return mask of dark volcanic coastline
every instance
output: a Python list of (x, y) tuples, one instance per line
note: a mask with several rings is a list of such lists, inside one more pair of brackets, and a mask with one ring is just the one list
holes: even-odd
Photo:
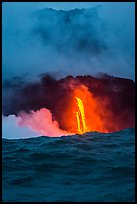
[[(73, 77), (74, 76), (68, 76), (64, 78), (58, 80), (49, 75), (45, 74), (46, 75), (42, 75), (38, 81), (28, 82), (22, 81), (24, 80), (20, 78), (16, 78), (11, 81), (12, 82), (6, 81), (3, 84), (3, 102), (2, 106), (3, 110), (3, 115), (6, 116), (13, 114), (18, 115), (22, 111), (28, 113), (32, 110), (36, 111), (42, 108), (46, 108), (50, 110), (52, 114), (54, 120), (58, 121), (60, 128), (69, 131), (64, 125), (62, 121), (64, 114), (69, 107), (69, 104), (72, 99), (73, 91), (77, 88), (83, 85), (88, 88), (89, 92), (92, 94), (95, 99), (100, 101), (100, 110), (102, 106), (104, 113), (101, 117), (106, 120), (106, 127), (109, 121), (111, 121), (110, 127), (107, 127), (108, 132), (112, 132), (120, 130), (127, 128), (134, 128), (135, 124), (135, 118), (134, 114), (135, 110), (135, 84), (133, 80), (120, 78), (107, 75), (107, 74), (102, 75), (99, 77), (94, 77), (89, 75)], [(107, 104), (104, 106), (103, 101), (107, 100)], [(117, 128), (113, 127), (117, 123)], [(107, 116), (108, 109), (110, 114)]]

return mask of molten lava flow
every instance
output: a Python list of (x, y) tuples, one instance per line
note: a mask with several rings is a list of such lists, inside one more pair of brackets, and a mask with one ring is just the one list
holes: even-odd
[[(79, 107), (79, 111), (80, 112), (76, 111), (76, 115), (78, 130), (78, 132), (81, 134), (85, 132), (86, 132), (86, 125), (85, 118), (84, 107), (83, 103), (81, 99), (77, 97), (75, 97), (77, 101), (78, 109)], [(81, 116), (81, 124), (80, 121), (80, 114)]]
[(92, 132), (96, 131), (105, 133), (108, 132), (107, 128), (108, 120), (106, 123), (106, 117), (108, 117), (110, 113), (109, 112), (106, 107), (108, 102), (106, 101), (104, 97), (103, 100), (94, 97), (96, 96), (92, 94), (87, 87), (83, 85), (80, 85), (73, 88), (73, 91), (70, 98), (69, 99), (69, 103), (67, 103), (67, 106), (65, 110), (62, 114), (61, 123), (62, 121), (63, 128), (61, 128), (69, 132), (77, 134), (83, 134), (83, 133), (92, 131)]
[(82, 134), (82, 132), (80, 126), (80, 122), (79, 113), (80, 112), (76, 111), (76, 116), (78, 129), (78, 133)]

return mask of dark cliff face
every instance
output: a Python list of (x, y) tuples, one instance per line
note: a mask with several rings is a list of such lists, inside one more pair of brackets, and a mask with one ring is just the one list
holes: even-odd
[[(78, 76), (76, 77), (70, 76), (57, 80), (52, 77), (47, 75), (41, 77), (40, 81), (23, 84), (18, 90), (15, 84), (15, 88), (11, 87), (11, 93), (3, 97), (3, 114), (5, 115), (14, 114), (18, 115), (20, 111), (30, 112), (32, 110), (36, 111), (44, 107), (48, 109), (52, 112), (53, 119), (57, 120), (61, 128), (65, 128), (62, 125), (62, 116), (65, 112), (68, 106), (68, 104), (72, 96), (74, 89), (82, 85), (85, 85), (95, 98), (100, 100), (100, 104), (106, 99), (108, 100), (108, 104), (105, 108), (110, 111), (112, 117), (108, 119), (113, 123), (119, 124), (119, 129), (122, 129), (130, 127), (134, 127), (135, 98), (135, 85), (132, 80), (113, 77), (112, 76), (104, 75), (100, 77), (94, 77), (89, 75), (87, 76)], [(10, 90), (9, 84), (7, 88), (3, 84), (3, 88), (5, 87), (5, 90)]]

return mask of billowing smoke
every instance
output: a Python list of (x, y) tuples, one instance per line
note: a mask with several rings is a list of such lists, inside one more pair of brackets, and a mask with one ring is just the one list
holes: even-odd
[(51, 112), (47, 109), (46, 108), (42, 108), (42, 109), (35, 111), (31, 111), (30, 114), (28, 114), (24, 112), (20, 113), (18, 119), (18, 125), (22, 127), (22, 126), (26, 127), (30, 127), (31, 129), (39, 134), (49, 136), (53, 136), (70, 135), (70, 133), (66, 131), (60, 129), (57, 121), (53, 121)]
[[(18, 3), (3, 3), (2, 41), (3, 63), (3, 86), (2, 111), (6, 122), (14, 118), (18, 125), (22, 127), (28, 127), (40, 135), (56, 136), (77, 133), (76, 113), (79, 114), (76, 100), (76, 96), (81, 99), (84, 105), (86, 121), (86, 131), (111, 132), (134, 126), (134, 80), (134, 64), (135, 52), (134, 48), (135, 38), (135, 31), (134, 26), (135, 22), (134, 3), (120, 3), (118, 7), (115, 3), (107, 3), (91, 8), (86, 9), (58, 10), (49, 8), (41, 9), (38, 5), (29, 3), (28, 9), (25, 3), (22, 4)], [(96, 75), (99, 73), (106, 73), (109, 75)], [(51, 73), (41, 75), (41, 78), (36, 77), (43, 73)], [(82, 128), (82, 124), (78, 122)], [(80, 121), (80, 114), (78, 118)]]
[(3, 115), (6, 116), (13, 114), (20, 118), (19, 121), (20, 126), (28, 126), (34, 131), (49, 136), (67, 135), (70, 134), (77, 133), (76, 118), (74, 113), (77, 107), (74, 98), (77, 96), (81, 98), (85, 106), (86, 116), (89, 129), (87, 131), (111, 132), (118, 131), (127, 128), (134, 127), (134, 119), (135, 103), (134, 83), (132, 80), (113, 77), (108, 75), (100, 75), (97, 77), (93, 77), (89, 75), (85, 76), (76, 76), (78, 77), (68, 76), (58, 80), (49, 75), (44, 74), (39, 80), (31, 82), (25, 82), (16, 79), (11, 84), (6, 81), (3, 85)]
[(36, 5), (36, 9), (31, 9), (16, 3), (11, 4), (5, 3), (3, 7), (3, 78), (11, 76), (22, 76), (23, 74), (30, 75), (33, 77), (46, 72), (53, 72), (62, 77), (69, 75), (77, 76), (86, 74), (91, 75), (102, 72), (118, 77), (134, 79), (134, 63), (135, 52), (134, 48), (135, 36), (134, 26), (135, 22), (134, 17), (134, 3), (120, 3), (119, 6), (114, 3), (107, 3), (102, 5), (87, 9), (57, 10), (48, 8), (40, 9)]

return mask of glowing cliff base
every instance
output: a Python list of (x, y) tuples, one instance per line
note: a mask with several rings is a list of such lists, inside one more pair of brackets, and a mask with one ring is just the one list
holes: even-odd
[[(76, 117), (77, 121), (78, 133), (82, 134), (82, 133), (86, 132), (86, 125), (85, 118), (84, 107), (83, 103), (81, 99), (77, 97), (75, 97), (77, 101), (77, 106), (78, 104), (79, 111), (76, 111)], [(81, 119), (80, 121), (80, 117), (81, 115)]]

